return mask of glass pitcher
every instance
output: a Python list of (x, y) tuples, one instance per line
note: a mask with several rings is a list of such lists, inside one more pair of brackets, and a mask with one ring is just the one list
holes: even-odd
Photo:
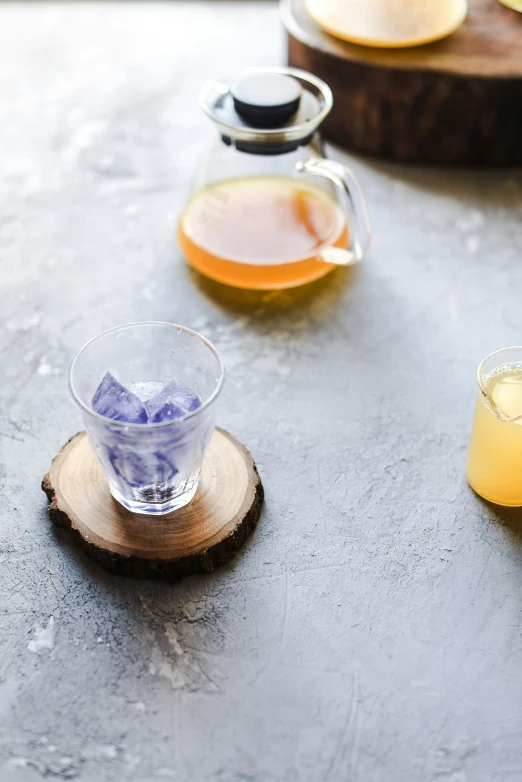
[(330, 89), (319, 79), (299, 69), (277, 68), (251, 68), (241, 72), (231, 84), (210, 82), (203, 89), (200, 98), (202, 109), (218, 128), (218, 134), (197, 176), (195, 191), (179, 220), (178, 238), (187, 261), (201, 273), (218, 281), (236, 287), (261, 290), (294, 287), (320, 278), (338, 266), (352, 265), (361, 260), (370, 243), (370, 227), (364, 195), (353, 173), (343, 165), (325, 158), (317, 130), (330, 111), (333, 101)]

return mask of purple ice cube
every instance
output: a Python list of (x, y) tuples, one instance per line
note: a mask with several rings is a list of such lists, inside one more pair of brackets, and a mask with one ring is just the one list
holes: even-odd
[(146, 486), (162, 484), (171, 481), (178, 472), (168, 455), (158, 450), (150, 454), (141, 455), (131, 450), (116, 445), (108, 448), (109, 459), (116, 474), (130, 486), (136, 488), (142, 488)]
[(144, 404), (150, 400), (153, 396), (164, 388), (164, 383), (160, 381), (132, 381), (127, 384), (128, 390), (137, 396)]
[(110, 372), (106, 372), (100, 384), (93, 397), (91, 405), (93, 410), (99, 414), (113, 420), (128, 423), (146, 424), (148, 420), (147, 412), (144, 405), (140, 399), (117, 380)]
[(189, 388), (189, 387), (177, 380), (172, 380), (164, 386), (162, 390), (157, 393), (149, 400), (145, 403), (147, 410), (149, 423), (160, 423), (178, 419), (195, 410), (201, 405), (201, 397)]

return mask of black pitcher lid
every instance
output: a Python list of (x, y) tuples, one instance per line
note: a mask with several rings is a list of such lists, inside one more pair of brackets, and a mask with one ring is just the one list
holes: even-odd
[(257, 154), (278, 154), (295, 149), (309, 141), (318, 127), (330, 111), (333, 101), (329, 87), (317, 77), (297, 69), (264, 67), (245, 69), (229, 82), (209, 82), (202, 90), (200, 100), (203, 110), (217, 124), (225, 143), (236, 146), (239, 150)]

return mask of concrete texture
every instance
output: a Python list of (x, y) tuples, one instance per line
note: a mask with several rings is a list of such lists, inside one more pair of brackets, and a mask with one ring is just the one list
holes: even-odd
[[(244, 296), (210, 285), (187, 270), (174, 244), (173, 227), (210, 130), (194, 98), (203, 79), (251, 63), (274, 63), (285, 58), (275, 5), (269, 2), (2, 3), (0, 7), (0, 176), (1, 320), (0, 755), (0, 780), (61, 779), (202, 782), (514, 782), (522, 779), (522, 513), (488, 507), (467, 488), (464, 469), (477, 363), (489, 350), (522, 341), (520, 309), (522, 185), (521, 173), (445, 173), (352, 160), (369, 199), (375, 233), (373, 252), (355, 274), (336, 273), (317, 286), (287, 294)], [(253, 449), (268, 496), (259, 529), (234, 564), (208, 577), (191, 578), (176, 586), (134, 582), (108, 576), (49, 525), (40, 481), (61, 444), (81, 426), (69, 398), (65, 373), (75, 350), (90, 337), (114, 324), (148, 318), (178, 321), (201, 330), (221, 347), (229, 374), (218, 420)]]

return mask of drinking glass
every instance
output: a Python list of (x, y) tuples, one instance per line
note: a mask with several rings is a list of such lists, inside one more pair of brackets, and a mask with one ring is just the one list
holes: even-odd
[[(522, 361), (522, 345), (497, 350), (486, 357), (479, 366), (477, 373), (478, 391), (468, 453), (466, 472), (469, 485), (483, 498), (497, 504), (507, 506), (522, 506), (522, 414)], [(498, 381), (508, 373), (512, 382), (502, 387), (503, 397), (499, 396)], [(499, 397), (505, 401), (503, 411), (498, 405)]]
[[(215, 428), (216, 404), (224, 379), (224, 367), (218, 351), (205, 337), (190, 329), (174, 324), (158, 322), (130, 323), (107, 331), (90, 341), (79, 351), (71, 365), (69, 383), (74, 400), (80, 407), (91, 446), (107, 478), (112, 496), (130, 512), (146, 514), (165, 514), (189, 504), (196, 492), (205, 451)], [(125, 385), (137, 381), (160, 381), (166, 384), (173, 379), (188, 386), (201, 397), (202, 405), (182, 418), (159, 423), (139, 424), (112, 420), (96, 413), (90, 406), (96, 390), (107, 370)]]

